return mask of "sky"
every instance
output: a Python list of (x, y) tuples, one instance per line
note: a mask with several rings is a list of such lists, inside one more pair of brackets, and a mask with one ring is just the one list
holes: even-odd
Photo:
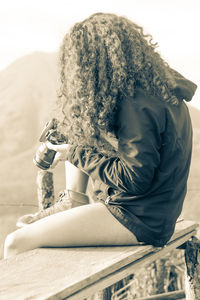
[[(75, 22), (79, 22), (93, 13), (98, 12), (109, 12), (128, 17), (128, 18), (142, 26), (146, 32), (152, 34), (155, 42), (158, 42), (159, 46), (158, 50), (171, 66), (198, 85), (200, 84), (200, 41), (199, 37), (200, 21), (200, 0), (97, 0), (16, 0), (0, 0), (0, 71), (4, 69), (15, 60), (34, 51), (53, 52), (58, 50), (64, 35)], [(200, 109), (200, 93), (198, 89), (192, 104)]]

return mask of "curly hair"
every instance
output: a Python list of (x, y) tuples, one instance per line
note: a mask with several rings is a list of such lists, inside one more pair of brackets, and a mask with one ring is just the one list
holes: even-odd
[(115, 133), (116, 119), (119, 106), (125, 96), (129, 96), (134, 97), (137, 87), (141, 88), (146, 92), (152, 95), (156, 95), (165, 101), (177, 104), (178, 100), (172, 93), (175, 84), (168, 65), (156, 51), (156, 44), (152, 44), (152, 39), (150, 35), (145, 35), (142, 28), (126, 18), (112, 14), (96, 13), (82, 22), (75, 24), (70, 31), (65, 36), (60, 49), (59, 61), (60, 73), (60, 87), (58, 97), (58, 101), (62, 109), (63, 117), (62, 125), (68, 138), (70, 144), (97, 145), (97, 143), (101, 130), (107, 133)]

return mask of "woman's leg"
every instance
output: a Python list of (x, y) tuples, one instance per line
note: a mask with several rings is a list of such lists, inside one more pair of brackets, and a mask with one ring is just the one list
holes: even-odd
[(44, 210), (42, 210), (34, 214), (28, 214), (23, 216), (18, 219), (17, 223), (17, 227), (22, 227), (27, 225), (40, 219), (55, 213), (65, 210), (69, 209), (76, 206), (88, 204), (89, 202), (89, 197), (85, 194), (87, 187), (89, 177), (79, 169), (69, 162), (67, 160), (65, 164), (66, 174), (66, 193), (64, 194), (63, 195), (65, 199), (61, 198), (63, 200), (56, 203), (50, 207)]
[(72, 164), (70, 162), (66, 161), (65, 163), (65, 167), (66, 173), (65, 171), (66, 185), (66, 189), (82, 193), (86, 193), (87, 186), (88, 182), (88, 175), (83, 172)]
[(40, 247), (56, 247), (85, 246), (108, 245), (123, 245), (138, 244), (136, 237), (118, 221), (108, 210), (104, 204), (100, 203), (95, 203), (73, 208), (69, 210), (63, 211), (39, 220), (16, 231), (10, 234), (5, 241), (4, 256), (6, 258), (25, 251)]

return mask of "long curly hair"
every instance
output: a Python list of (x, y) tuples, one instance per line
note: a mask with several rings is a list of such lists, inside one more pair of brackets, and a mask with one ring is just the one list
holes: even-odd
[(171, 74), (170, 69), (167, 64), (156, 51), (156, 45), (152, 43), (152, 39), (150, 35), (145, 35), (142, 28), (126, 18), (112, 14), (96, 13), (82, 22), (75, 24), (65, 36), (60, 49), (59, 61), (60, 73), (60, 87), (58, 95), (58, 101), (63, 113), (62, 127), (70, 143), (86, 146), (88, 145), (97, 147), (99, 141), (100, 131), (107, 133), (115, 134), (117, 113), (124, 97), (129, 96), (134, 97), (137, 87), (141, 88), (146, 92), (152, 95), (156, 95), (165, 101), (177, 104), (178, 100), (173, 94), (174, 83)]

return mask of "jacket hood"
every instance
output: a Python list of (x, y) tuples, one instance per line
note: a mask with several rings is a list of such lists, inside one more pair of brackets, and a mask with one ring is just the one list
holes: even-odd
[(173, 74), (175, 83), (174, 90), (175, 94), (179, 101), (180, 101), (184, 100), (188, 102), (191, 101), (196, 91), (197, 87), (197, 85), (191, 81), (182, 76), (181, 74), (176, 71), (173, 70)]

